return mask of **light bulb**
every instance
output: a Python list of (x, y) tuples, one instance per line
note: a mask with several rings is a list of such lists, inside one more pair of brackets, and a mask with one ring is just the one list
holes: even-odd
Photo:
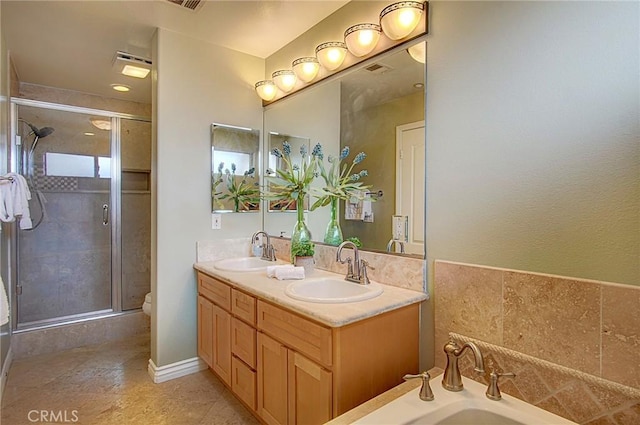
[(345, 42), (349, 51), (354, 55), (358, 57), (364, 56), (371, 52), (376, 46), (380, 37), (381, 27), (376, 24), (364, 23), (366, 24), (360, 24), (350, 27), (345, 31), (344, 36)]
[(404, 1), (392, 4), (383, 9), (380, 15), (380, 22), (382, 29), (386, 36), (392, 40), (397, 40), (407, 37), (417, 27), (424, 9), (424, 3), (413, 1)]
[(280, 70), (272, 73), (272, 78), (274, 82), (278, 88), (285, 92), (289, 92), (294, 86), (296, 82), (296, 77), (295, 73), (291, 70)]
[(255, 89), (257, 93), (262, 99), (266, 101), (270, 101), (274, 99), (277, 93), (276, 87), (273, 81), (269, 80), (263, 80), (255, 83)]
[(330, 71), (337, 69), (343, 62), (346, 56), (347, 50), (347, 45), (343, 42), (326, 42), (316, 46), (316, 56), (320, 64), (326, 69)]
[(320, 66), (318, 60), (314, 57), (302, 57), (297, 59), (292, 62), (292, 68), (298, 79), (306, 83), (311, 81), (315, 78), (318, 73)]

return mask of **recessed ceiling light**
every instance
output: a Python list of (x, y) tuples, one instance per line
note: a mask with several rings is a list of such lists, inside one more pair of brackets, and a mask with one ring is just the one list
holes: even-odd
[(130, 91), (130, 87), (126, 85), (122, 84), (111, 84), (111, 87), (115, 90), (121, 92), (126, 92)]
[(125, 75), (137, 78), (144, 79), (149, 74), (150, 70), (150, 69), (143, 68), (131, 65), (125, 65), (122, 70), (121, 73)]
[(96, 133), (89, 132), (85, 132), (84, 135), (87, 136), (94, 136), (95, 134)]
[(90, 120), (91, 124), (97, 128), (103, 130), (111, 130), (111, 120), (107, 118), (101, 118), (92, 117)]

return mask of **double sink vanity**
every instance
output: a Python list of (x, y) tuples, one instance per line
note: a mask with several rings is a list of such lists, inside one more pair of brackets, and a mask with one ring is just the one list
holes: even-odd
[(210, 262), (196, 262), (198, 293), (198, 354), (243, 404), (261, 421), (271, 424), (322, 424), (403, 382), (402, 376), (418, 371), (419, 341), (419, 304), (428, 297), (424, 293), (371, 282), (365, 285), (345, 281), (342, 275), (316, 269), (301, 280), (277, 280), (267, 276), (267, 267), (278, 263), (264, 261), (256, 257), (245, 257)]
[(419, 366), (419, 304), (427, 298), (425, 293), (377, 283), (362, 284), (346, 281), (343, 275), (316, 269), (300, 280), (280, 280), (268, 277), (267, 268), (282, 261), (266, 261), (257, 257), (236, 258), (196, 263), (198, 292), (198, 354), (229, 389), (261, 422), (269, 424), (392, 424), (469, 425), (486, 424), (499, 425), (568, 424), (572, 422), (500, 392), (497, 378), (513, 374), (492, 372), (489, 386), (461, 377), (457, 359), (467, 352), (473, 352), (477, 372), (484, 373), (483, 355), (475, 344), (469, 343), (460, 346), (451, 340), (444, 348), (448, 361), (444, 373), (437, 368), (430, 370), (433, 379), (430, 386), (428, 372), (415, 375)]

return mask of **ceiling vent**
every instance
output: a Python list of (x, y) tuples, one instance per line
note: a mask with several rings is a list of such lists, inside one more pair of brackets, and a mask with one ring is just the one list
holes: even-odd
[(381, 74), (391, 70), (392, 68), (388, 66), (376, 63), (365, 68), (365, 70), (374, 74)]
[(146, 58), (121, 51), (117, 51), (114, 57), (113, 62), (115, 64), (119, 63), (119, 62), (132, 64), (133, 65), (150, 68), (152, 64), (151, 59)]
[(200, 0), (167, 0), (168, 2), (173, 4), (193, 11), (197, 11), (201, 9), (205, 2), (206, 1)]

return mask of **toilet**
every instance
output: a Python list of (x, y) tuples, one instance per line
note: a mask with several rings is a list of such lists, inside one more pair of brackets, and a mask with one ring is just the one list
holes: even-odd
[(151, 301), (152, 303), (151, 293), (147, 293), (145, 296), (145, 299), (143, 304), (142, 307), (143, 312), (148, 316), (151, 316)]

